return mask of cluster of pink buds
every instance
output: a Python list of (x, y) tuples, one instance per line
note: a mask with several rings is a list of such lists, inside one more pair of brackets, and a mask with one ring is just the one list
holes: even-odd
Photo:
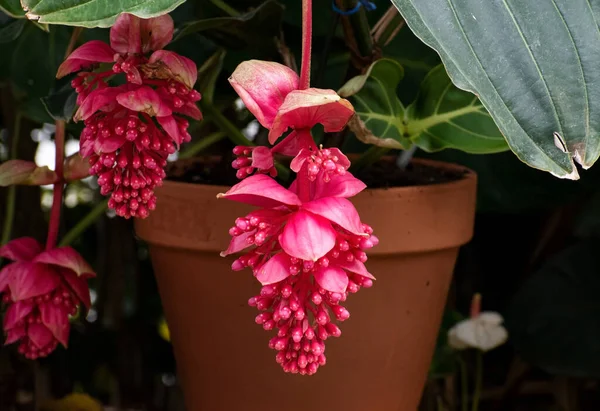
[[(245, 252), (232, 263), (233, 270), (250, 268), (263, 286), (259, 295), (250, 298), (249, 304), (261, 311), (254, 320), (266, 330), (276, 330), (278, 334), (269, 341), (269, 347), (277, 351), (276, 360), (285, 372), (312, 375), (326, 362), (325, 341), (331, 337), (339, 337), (342, 333), (336, 322), (343, 322), (351, 316), (343, 304), (349, 295), (372, 286), (374, 278), (366, 269), (366, 251), (379, 243), (371, 227), (362, 223), (357, 211), (348, 199), (364, 189), (365, 185), (347, 171), (351, 161), (337, 148), (322, 149), (316, 146), (310, 132), (314, 124), (321, 123), (327, 132), (340, 131), (354, 113), (353, 106), (333, 91), (311, 88), (299, 89), (300, 78), (287, 67), (271, 62), (249, 61), (239, 65), (229, 80), (248, 108), (269, 131), (269, 140), (273, 145), (288, 128), (292, 131), (273, 147), (236, 147), (233, 152), (237, 157), (233, 164), (241, 181), (220, 197), (249, 204), (261, 208), (237, 219), (229, 232), (233, 239), (223, 256)], [(291, 168), (298, 176), (288, 190), (275, 180), (274, 153), (293, 157)]]
[(18, 351), (29, 360), (47, 356), (60, 344), (67, 346), (70, 328), (69, 317), (76, 314), (80, 305), (89, 308), (91, 303), (87, 280), (95, 275), (90, 267), (76, 251), (69, 247), (56, 248), (45, 251), (35, 239), (25, 237), (14, 240), (0, 248), (0, 256), (14, 261), (0, 270), (0, 287), (1, 303), (6, 309), (3, 326), (7, 336), (5, 344), (19, 343)]
[[(168, 15), (146, 20), (127, 14), (122, 14), (110, 31), (110, 46), (100, 41), (90, 41), (74, 51), (59, 68), (57, 78), (76, 71), (80, 71), (72, 84), (78, 94), (79, 108), (73, 119), (84, 121), (85, 127), (81, 135), (80, 144), (81, 155), (89, 159), (91, 174), (97, 175), (102, 195), (110, 195), (109, 205), (119, 216), (145, 218), (156, 205), (154, 188), (162, 184), (168, 155), (175, 153), (182, 143), (190, 141), (191, 137), (187, 131), (189, 124), (184, 116), (200, 120), (201, 114), (196, 104), (201, 96), (193, 87), (198, 77), (195, 62), (173, 52), (162, 50), (172, 39), (174, 27), (172, 18)], [(109, 79), (120, 75), (124, 77), (125, 84), (113, 87), (108, 84)], [(100, 63), (110, 63), (110, 67), (104, 71), (99, 67)]]

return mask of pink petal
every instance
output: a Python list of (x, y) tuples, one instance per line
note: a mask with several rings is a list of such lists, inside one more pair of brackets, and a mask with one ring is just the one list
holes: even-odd
[(156, 91), (147, 86), (142, 86), (136, 89), (116, 95), (116, 99), (120, 105), (134, 111), (146, 113), (151, 116), (167, 116), (172, 114), (172, 112), (168, 105), (164, 103)]
[(168, 115), (170, 116), (157, 117), (157, 121), (161, 126), (174, 141), (178, 150), (180, 145), (183, 141), (183, 137), (180, 132), (178, 124), (172, 115)]
[(293, 157), (297, 156), (302, 148), (309, 147), (314, 147), (315, 145), (314, 141), (310, 132), (310, 130), (294, 130), (287, 135), (283, 140), (275, 145), (272, 149), (272, 154), (280, 153), (286, 156)]
[(325, 197), (336, 197), (349, 198), (359, 193), (367, 187), (363, 182), (356, 178), (351, 173), (347, 172), (342, 175), (334, 175), (329, 183), (325, 183), (315, 184), (314, 199), (317, 199)]
[(32, 342), (40, 349), (44, 348), (52, 342), (54, 338), (53, 333), (45, 325), (35, 323), (31, 324), (27, 327), (27, 333)]
[(298, 88), (299, 77), (293, 70), (279, 63), (254, 60), (241, 62), (228, 80), (248, 109), (264, 127), (270, 128), (277, 113), (280, 107), (284, 102), (287, 95), (292, 91)]
[(191, 102), (189, 102), (180, 108), (175, 108), (174, 111), (194, 119), (197, 120), (201, 120), (202, 118), (202, 114), (200, 110), (196, 104)]
[(253, 244), (247, 242), (248, 238), (256, 233), (256, 230), (252, 230), (254, 231), (247, 232), (240, 235), (232, 238), (228, 247), (225, 251), (221, 252), (220, 255), (222, 257), (233, 254), (237, 253), (240, 251), (253, 245)]
[(41, 264), (30, 262), (18, 262), (10, 265), (14, 271), (14, 276), (13, 280), (9, 285), (13, 301), (18, 301), (46, 294), (55, 289), (60, 284), (60, 280), (56, 272), (49, 267)]
[(93, 154), (94, 152), (95, 141), (93, 140), (80, 140), (80, 152), (83, 157), (86, 158)]
[(147, 53), (151, 51), (161, 49), (167, 45), (172, 39), (174, 28), (173, 19), (168, 15), (163, 15), (159, 17), (148, 19), (142, 19), (130, 14), (121, 14), (111, 29), (110, 34), (110, 39), (112, 48), (122, 54), (133, 53)]
[(283, 280), (291, 275), (290, 270), (291, 265), (290, 258), (286, 253), (280, 252), (272, 257), (264, 264), (255, 271), (255, 276), (262, 285), (267, 285), (277, 283)]
[(96, 63), (104, 63), (113, 62), (115, 53), (108, 44), (98, 40), (93, 40), (84, 44), (72, 52), (60, 66), (57, 73), (56, 77), (61, 78), (66, 75)]
[(334, 132), (341, 131), (354, 113), (354, 109), (348, 100), (343, 99), (332, 90), (327, 90), (312, 88), (304, 90), (296, 90), (289, 93), (285, 99), (272, 123), (271, 130), (269, 134), (269, 141), (272, 145), (288, 128), (297, 129), (310, 129), (315, 125), (319, 123), (323, 125), (325, 132)]
[(107, 111), (107, 109), (111, 109), (116, 106), (116, 96), (128, 89), (128, 84), (116, 87), (106, 87), (101, 89), (97, 89), (91, 92), (87, 98), (86, 98), (73, 117), (75, 121), (83, 120), (87, 119), (99, 110)]
[[(311, 201), (302, 205), (302, 209), (307, 210), (314, 214), (319, 215), (337, 224), (346, 230), (354, 234), (360, 235), (364, 235), (364, 233), (358, 212), (350, 201), (344, 198), (338, 197), (323, 197), (323, 198)], [(317, 184), (327, 184), (319, 181)]]
[(304, 148), (303, 147), (290, 163), (290, 169), (296, 173), (300, 172), (302, 166), (308, 158), (310, 158), (311, 154), (311, 150)]
[(3, 323), (4, 329), (10, 329), (14, 327), (24, 318), (33, 311), (33, 304), (26, 302), (22, 301), (18, 301), (10, 305), (5, 314)]
[(366, 268), (365, 264), (360, 261), (356, 259), (353, 259), (352, 262), (348, 262), (347, 259), (339, 258), (340, 259), (331, 260), (329, 265), (334, 265), (344, 269), (355, 274), (375, 280), (375, 278)]
[(72, 248), (67, 246), (65, 247), (56, 248), (40, 253), (32, 262), (43, 263), (63, 267), (71, 270), (78, 276), (95, 277), (95, 274), (93, 270), (80, 254)]
[(263, 174), (258, 174), (249, 177), (234, 186), (224, 194), (219, 194), (218, 198), (226, 198), (231, 200), (262, 207), (274, 207), (283, 205), (294, 206), (299, 206), (301, 202), (297, 195), (283, 187), (273, 179)]
[(9, 330), (7, 330), (7, 336), (6, 340), (4, 344), (7, 345), (12, 344), (17, 341), (26, 336), (26, 331), (24, 326), (20, 326), (22, 327), (15, 327)]
[(172, 17), (167, 14), (158, 17), (147, 19), (142, 19), (141, 26), (142, 52), (145, 53), (156, 50), (160, 50), (170, 43), (173, 37), (174, 27), (174, 23)]
[(77, 276), (74, 271), (67, 269), (61, 269), (60, 272), (64, 281), (68, 284), (69, 287), (73, 292), (79, 301), (81, 301), (85, 307), (89, 309), (91, 305), (91, 299), (89, 290), (88, 281), (89, 275), (85, 274), (81, 276)]
[(70, 327), (68, 316), (68, 314), (62, 307), (52, 303), (51, 301), (40, 305), (39, 309), (41, 314), (42, 323), (50, 330), (52, 334), (63, 346), (67, 347)]
[(8, 264), (0, 270), (0, 293), (6, 292), (10, 294), (10, 289), (8, 288), (14, 279), (16, 273), (14, 269), (9, 267), (13, 264)]
[(316, 215), (301, 210), (291, 215), (279, 239), (282, 249), (291, 256), (305, 260), (315, 261), (322, 257), (326, 254), (335, 246), (337, 233), (333, 228), (328, 220), (320, 216)]
[(108, 137), (98, 137), (94, 142), (93, 146), (93, 150), (96, 154), (109, 153), (114, 152), (123, 146), (127, 140), (123, 135), (112, 134)]
[(314, 277), (317, 283), (324, 289), (331, 292), (340, 293), (345, 293), (348, 283), (348, 277), (345, 271), (338, 267), (329, 265), (331, 266), (326, 267), (322, 267), (314, 272)]
[(124, 13), (119, 16), (110, 30), (110, 42), (112, 49), (121, 54), (134, 53), (142, 53), (141, 29), (140, 25), (141, 19), (133, 15)]
[(142, 52), (145, 53), (156, 50), (160, 50), (170, 43), (173, 37), (174, 27), (174, 23), (172, 17), (167, 14), (158, 17), (147, 19), (142, 19), (141, 24), (141, 32)]
[(337, 164), (342, 166), (346, 169), (350, 168), (351, 163), (347, 156), (340, 150), (338, 148), (332, 147), (333, 148), (328, 148), (332, 156), (336, 156), (338, 159)]
[[(149, 60), (149, 63), (158, 66), (154, 70), (158, 70), (157, 77), (162, 78), (172, 78), (184, 84), (189, 88), (192, 89), (197, 79), (197, 68), (195, 63), (188, 58), (171, 51), (159, 50), (152, 54)], [(163, 70), (167, 72), (162, 73)]]
[(13, 261), (29, 261), (42, 251), (42, 247), (35, 238), (27, 237), (20, 237), (22, 238), (15, 239), (0, 247), (0, 257), (3, 257)]
[(268, 147), (262, 146), (258, 146), (252, 150), (252, 161), (251, 166), (260, 170), (270, 170), (274, 165), (274, 160), (271, 151)]

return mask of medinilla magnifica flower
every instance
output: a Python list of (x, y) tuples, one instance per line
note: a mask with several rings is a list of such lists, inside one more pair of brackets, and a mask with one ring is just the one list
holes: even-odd
[(67, 347), (70, 328), (69, 317), (76, 314), (79, 305), (90, 308), (90, 296), (87, 281), (95, 275), (91, 268), (77, 252), (69, 247), (62, 247), (44, 251), (42, 246), (34, 239), (25, 237), (13, 240), (0, 248), (0, 256), (13, 261), (0, 270), (0, 290), (1, 300), (6, 309), (3, 326), (6, 336), (5, 344), (19, 343), (18, 351), (29, 359), (48, 356), (60, 344)]
[[(254, 248), (234, 261), (232, 268), (237, 271), (249, 266), (263, 286), (260, 295), (251, 298), (248, 303), (262, 311), (255, 319), (265, 330), (278, 329), (277, 336), (270, 340), (270, 347), (279, 351), (276, 358), (286, 372), (313, 375), (325, 361), (325, 340), (330, 337), (339, 337), (341, 332), (333, 320), (344, 321), (351, 315), (341, 304), (350, 293), (355, 293), (362, 287), (370, 287), (374, 278), (365, 267), (367, 256), (365, 251), (378, 243), (371, 227), (361, 222), (358, 213), (348, 198), (354, 196), (365, 188), (365, 184), (347, 172), (323, 178), (328, 169), (322, 169), (309, 180), (309, 173), (301, 173), (290, 189), (286, 189), (269, 176), (258, 174), (248, 177), (220, 196), (262, 208), (236, 220), (229, 232), (233, 237), (229, 247), (222, 255), (237, 253), (249, 247)], [(298, 194), (301, 184), (309, 184), (308, 196), (304, 198)], [(349, 164), (344, 156), (343, 164)], [(307, 162), (302, 166), (308, 168)]]
[[(262, 312), (254, 320), (266, 330), (277, 329), (277, 335), (270, 340), (269, 346), (277, 351), (276, 360), (286, 372), (313, 375), (325, 362), (325, 342), (328, 337), (340, 337), (341, 331), (334, 321), (346, 321), (351, 315), (341, 304), (349, 294), (372, 286), (374, 278), (363, 264), (368, 260), (365, 251), (378, 243), (371, 227), (362, 223), (357, 211), (348, 199), (364, 189), (365, 185), (347, 171), (351, 161), (338, 149), (317, 147), (311, 135), (312, 127), (320, 123), (326, 132), (340, 132), (355, 113), (352, 105), (332, 90), (300, 87), (301, 80), (295, 72), (279, 63), (252, 60), (239, 64), (229, 80), (239, 96), (261, 124), (269, 130), (269, 142), (274, 145), (287, 130), (292, 131), (273, 147), (234, 147), (235, 160), (232, 165), (242, 181), (220, 196), (262, 208), (236, 220), (230, 232), (233, 238), (223, 256), (252, 248), (234, 261), (232, 268), (237, 271), (249, 266), (263, 286), (260, 294), (249, 299), (249, 304)], [(298, 176), (288, 190), (275, 181), (274, 153), (292, 157), (291, 168)]]
[[(167, 156), (177, 151), (181, 143), (188, 142), (191, 138), (187, 130), (189, 124), (185, 116), (200, 120), (201, 114), (195, 103), (200, 99), (200, 94), (193, 89), (197, 76), (197, 70), (194, 62), (171, 51), (161, 50), (171, 41), (173, 34), (173, 20), (167, 15), (145, 20), (128, 14), (122, 14), (110, 31), (110, 46), (100, 41), (91, 41), (74, 50), (59, 68), (57, 78), (76, 71), (80, 71), (72, 84), (78, 94), (77, 102), (80, 106), (74, 117), (76, 121), (83, 120), (85, 124), (80, 141), (81, 155), (90, 159), (90, 173), (96, 175), (103, 195), (111, 195), (108, 205), (123, 217), (146, 217), (156, 204), (154, 188), (163, 182)], [(124, 76), (125, 84), (114, 87), (109, 86), (108, 79), (116, 76)], [(110, 63), (108, 69), (102, 69), (101, 63)]]

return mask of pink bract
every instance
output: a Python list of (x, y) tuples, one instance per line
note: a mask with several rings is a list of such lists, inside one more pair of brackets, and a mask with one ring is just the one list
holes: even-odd
[(71, 247), (64, 247), (43, 251), (42, 247), (34, 238), (18, 238), (0, 248), (0, 256), (14, 261), (0, 270), (0, 293), (2, 297), (2, 303), (6, 305), (3, 327), (7, 336), (5, 344), (19, 343), (19, 352), (29, 359), (48, 356), (59, 344), (67, 346), (70, 327), (69, 317), (75, 314), (79, 305), (89, 308), (91, 304), (87, 280), (95, 276), (94, 272), (84, 259)]

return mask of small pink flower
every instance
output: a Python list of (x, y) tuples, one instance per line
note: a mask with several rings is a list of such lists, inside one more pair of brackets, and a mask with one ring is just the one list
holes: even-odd
[(75, 314), (79, 305), (89, 308), (91, 304), (87, 280), (95, 276), (94, 272), (80, 255), (70, 247), (64, 247), (43, 251), (42, 247), (35, 239), (26, 237), (13, 240), (0, 248), (0, 256), (14, 261), (0, 270), (0, 293), (6, 308), (3, 327), (7, 335), (5, 344), (19, 343), (19, 352), (29, 359), (48, 356), (60, 344), (67, 347), (70, 328), (69, 317)]
[[(190, 141), (191, 137), (187, 131), (189, 123), (184, 116), (201, 120), (201, 113), (196, 104), (201, 96), (193, 87), (197, 78), (197, 70), (194, 62), (173, 52), (161, 49), (171, 41), (174, 29), (172, 19), (168, 15), (146, 20), (127, 14), (122, 14), (111, 29), (110, 36), (111, 45), (96, 41), (87, 43), (74, 51), (59, 68), (58, 77), (85, 68), (93, 69), (100, 63), (113, 63), (110, 71), (83, 71), (71, 82), (77, 92), (79, 108), (74, 117), (75, 121), (82, 120), (86, 123), (80, 139), (80, 152), (90, 163), (89, 173), (97, 175), (102, 195), (110, 195), (109, 205), (119, 216), (146, 218), (157, 204), (153, 189), (163, 183), (167, 156), (177, 151), (182, 143)], [(111, 76), (125, 74), (126, 83), (112, 88), (107, 82)]]

